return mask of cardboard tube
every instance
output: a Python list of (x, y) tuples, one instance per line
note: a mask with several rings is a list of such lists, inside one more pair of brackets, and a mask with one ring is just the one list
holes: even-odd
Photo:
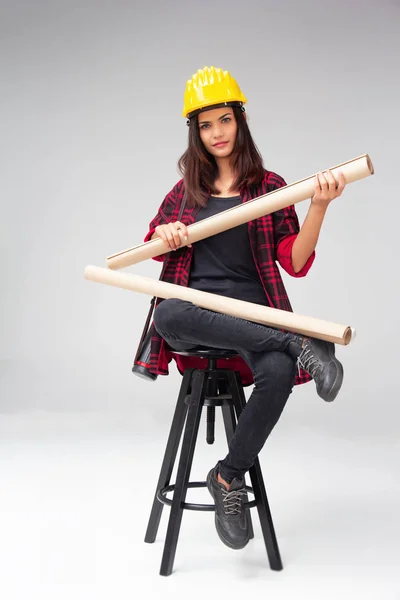
[(258, 323), (343, 345), (349, 344), (355, 333), (351, 327), (330, 322), (310, 317), (302, 316), (286, 311), (201, 291), (186, 287), (132, 274), (118, 273), (109, 269), (95, 266), (86, 266), (84, 273), (84, 279), (162, 298), (178, 298), (191, 302), (196, 305), (219, 313), (226, 314)]
[[(181, 247), (194, 243), (200, 240), (232, 228), (312, 197), (314, 190), (314, 181), (315, 175), (275, 190), (245, 203), (193, 224), (188, 227), (188, 241), (182, 240)], [(107, 267), (116, 270), (129, 266), (168, 252), (162, 239), (158, 238), (107, 257), (106, 262)], [(364, 178), (375, 173), (370, 157), (366, 154), (332, 168), (332, 172), (335, 177), (340, 169), (343, 173), (347, 184)]]

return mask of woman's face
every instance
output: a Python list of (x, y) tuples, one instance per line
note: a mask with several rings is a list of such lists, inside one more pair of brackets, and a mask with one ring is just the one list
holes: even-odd
[(237, 123), (233, 111), (231, 107), (224, 107), (222, 108), (212, 109), (201, 112), (198, 116), (198, 122), (200, 137), (207, 151), (216, 158), (224, 158), (230, 156), (233, 150), (237, 133)]

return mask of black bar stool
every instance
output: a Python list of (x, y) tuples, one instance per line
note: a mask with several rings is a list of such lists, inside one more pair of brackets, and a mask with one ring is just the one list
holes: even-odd
[[(217, 368), (217, 359), (237, 357), (237, 353), (230, 350), (197, 347), (193, 350), (173, 352), (180, 355), (202, 357), (207, 361), (204, 369), (189, 369), (185, 370), (172, 422), (144, 541), (151, 544), (155, 541), (164, 504), (171, 507), (160, 570), (160, 574), (166, 576), (172, 573), (179, 533), (184, 509), (208, 511), (215, 510), (214, 504), (198, 504), (185, 502), (187, 489), (206, 487), (206, 482), (189, 482), (190, 475), (203, 405), (207, 410), (206, 440), (210, 444), (214, 442), (215, 407), (221, 407), (228, 445), (233, 435), (237, 421), (246, 401), (239, 372)], [(254, 500), (245, 502), (247, 508), (257, 507), (263, 536), (271, 569), (281, 571), (283, 567), (258, 457), (249, 472), (252, 487), (246, 485), (246, 490), (254, 496)], [(169, 484), (183, 432), (183, 438), (175, 484)], [(172, 499), (167, 498), (168, 492), (173, 492)], [(250, 519), (250, 534), (254, 536)]]

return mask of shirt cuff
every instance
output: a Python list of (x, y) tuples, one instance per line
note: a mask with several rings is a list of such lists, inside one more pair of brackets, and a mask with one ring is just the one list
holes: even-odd
[(296, 278), (304, 277), (308, 272), (312, 265), (315, 259), (316, 254), (314, 250), (307, 261), (300, 271), (296, 272), (294, 271), (292, 263), (292, 248), (295, 240), (298, 234), (292, 234), (283, 238), (279, 243), (277, 249), (277, 259), (282, 268), (290, 275)]

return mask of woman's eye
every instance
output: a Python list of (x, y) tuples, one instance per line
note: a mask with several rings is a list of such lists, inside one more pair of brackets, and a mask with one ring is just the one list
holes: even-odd
[[(205, 123), (200, 126), (200, 129), (206, 129), (210, 127), (210, 124), (206, 123)], [(231, 119), (230, 117), (226, 117), (221, 121), (222, 123), (231, 121)]]

